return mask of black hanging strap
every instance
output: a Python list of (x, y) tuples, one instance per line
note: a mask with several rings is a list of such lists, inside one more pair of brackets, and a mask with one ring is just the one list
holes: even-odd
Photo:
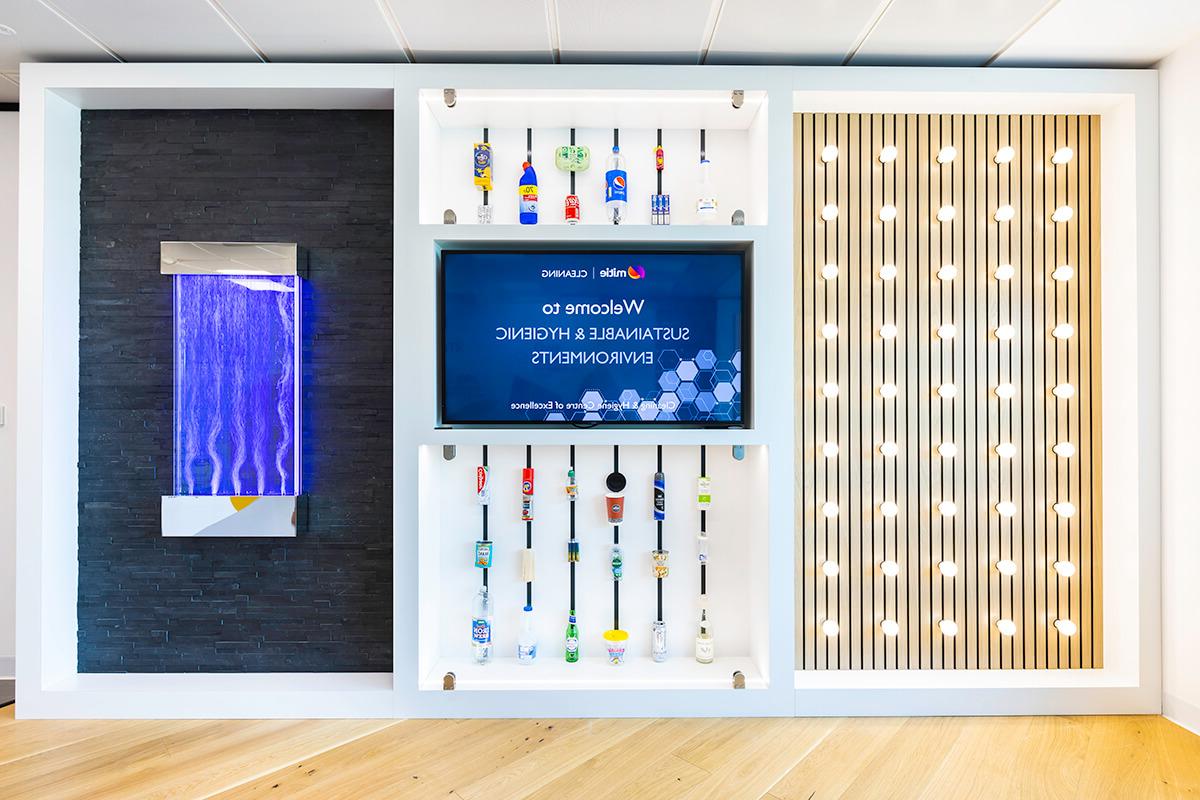
[[(483, 130), (482, 140), (486, 145), (489, 141), (489, 129), (485, 126)], [(484, 206), (488, 205), (489, 199), (489, 192), (485, 189), (483, 192), (483, 204)], [(494, 153), (493, 155), (493, 175), (494, 173)], [(485, 573), (485, 586), (486, 584), (486, 571)], [(486, 457), (485, 459), (485, 467), (486, 465)], [(485, 447), (485, 454), (486, 452), (486, 445)], [(486, 513), (486, 506), (485, 508), (485, 515)]]

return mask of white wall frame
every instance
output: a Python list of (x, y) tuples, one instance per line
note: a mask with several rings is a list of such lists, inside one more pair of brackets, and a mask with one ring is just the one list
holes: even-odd
[[(1029, 70), (861, 69), (635, 66), (32, 64), (22, 70), (18, 397), (23, 412), (18, 438), (18, 714), (23, 717), (616, 716), (683, 716), (905, 713), (1075, 713), (1156, 712), (1160, 705), (1158, 587), (1158, 408), (1157, 99), (1154, 73)], [(916, 685), (876, 685), (877, 675), (817, 676), (843, 685), (798, 684), (794, 668), (794, 421), (792, 205), (792, 113), (813, 106), (796, 91), (848, 93), (842, 99), (867, 100), (866, 91), (896, 93), (892, 99), (951, 92), (1009, 101), (1023, 108), (1058, 98), (1054, 111), (1106, 110), (1122, 123), (1119, 155), (1127, 162), (1130, 214), (1119, 218), (1120, 199), (1105, 194), (1103, 264), (1119, 269), (1135, 297), (1121, 374), (1135, 383), (1132, 412), (1111, 436), (1131, 447), (1136, 495), (1128, 500), (1137, 565), (1129, 642), (1136, 641), (1136, 670), (1103, 685), (1080, 673), (1035, 674), (1041, 684), (1008, 684), (997, 678), (939, 672), (907, 675)], [(395, 353), (414, 355), (403, 374), (395, 367), (394, 464), (394, 673), (362, 675), (80, 675), (75, 670), (78, 405), (79, 109), (81, 108), (395, 108), (395, 271)], [(427, 692), (418, 689), (418, 472), (422, 446), (496, 444), (569, 444), (766, 445), (769, 464), (769, 688), (753, 690)], [(436, 430), (435, 246), (438, 241), (748, 241), (754, 244), (755, 427), (744, 431), (544, 430)], [(766, 90), (768, 186), (769, 225), (733, 228), (629, 226), (580, 229), (420, 225), (420, 90), (445, 87), (492, 89)], [(1106, 466), (1112, 466), (1113, 441), (1105, 424)], [(1104, 186), (1118, 163), (1105, 159)], [(1105, 346), (1111, 317), (1105, 304)], [(1106, 513), (1117, 502), (1106, 492)]]

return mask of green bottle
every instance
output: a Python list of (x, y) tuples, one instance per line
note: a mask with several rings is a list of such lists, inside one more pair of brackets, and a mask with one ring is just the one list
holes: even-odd
[(579, 659), (579, 647), (578, 630), (574, 610), (572, 610), (569, 616), (565, 639), (565, 660), (569, 663), (576, 663)]

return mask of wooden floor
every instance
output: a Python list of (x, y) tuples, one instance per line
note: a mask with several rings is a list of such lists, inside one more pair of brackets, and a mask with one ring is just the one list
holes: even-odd
[(1127, 798), (1200, 796), (1200, 738), (1160, 717), (601, 720), (309, 721), (16, 721), (11, 706), (0, 710), (0, 799), (55, 800), (117, 798), (447, 798), (451, 800), (496, 800), (500, 798), (766, 798), (770, 800), (807, 800), (811, 798), (989, 798), (998, 797)]

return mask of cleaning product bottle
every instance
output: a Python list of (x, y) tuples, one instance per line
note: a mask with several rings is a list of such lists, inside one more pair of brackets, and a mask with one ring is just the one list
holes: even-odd
[(700, 164), (700, 183), (696, 209), (699, 223), (711, 224), (717, 221), (717, 202), (710, 174), (711, 165), (707, 158), (702, 158)]
[(492, 649), (492, 618), (491, 603), (487, 587), (483, 586), (479, 589), (474, 602), (472, 617), (472, 651), (475, 662), (479, 664), (486, 664), (491, 659)]
[(536, 173), (530, 162), (523, 162), (523, 172), (518, 186), (519, 199), (519, 223), (529, 225), (536, 224), (538, 220), (538, 183)]
[(579, 658), (579, 636), (576, 618), (573, 608), (569, 614), (565, 637), (565, 662), (572, 663), (578, 662)]
[(537, 652), (537, 641), (533, 623), (533, 610), (531, 605), (525, 605), (522, 613), (521, 626), (518, 638), (517, 661), (521, 664), (532, 664), (536, 658)]
[(628, 190), (627, 181), (627, 175), (624, 158), (620, 154), (619, 147), (614, 145), (609, 159), (605, 176), (605, 203), (608, 219), (614, 224), (619, 224), (626, 218)]

